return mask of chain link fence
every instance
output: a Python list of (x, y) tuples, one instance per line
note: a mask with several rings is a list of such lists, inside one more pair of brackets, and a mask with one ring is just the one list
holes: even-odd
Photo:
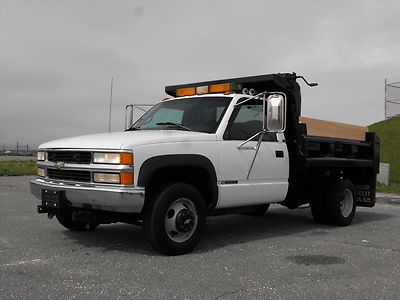
[(385, 119), (394, 118), (392, 117), (400, 116), (400, 82), (394, 82), (390, 83), (385, 78)]
[(35, 155), (37, 149), (27, 144), (23, 144), (17, 143), (15, 144), (0, 144), (0, 155), (20, 156), (30, 156)]

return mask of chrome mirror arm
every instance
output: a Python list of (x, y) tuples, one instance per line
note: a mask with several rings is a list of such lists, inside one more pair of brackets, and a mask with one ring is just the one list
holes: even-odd
[(255, 153), (251, 164), (249, 170), (247, 174), (247, 180), (248, 180), (254, 164), (260, 148), (261, 144), (262, 141), (265, 133), (267, 133), (264, 131), (259, 132), (260, 136), (258, 140), (257, 144), (255, 148), (256, 148), (256, 152)]
[(256, 150), (256, 147), (252, 147), (244, 148), (243, 146), (259, 135), (263, 133), (263, 131), (261, 131), (252, 136), (248, 139), (239, 145), (238, 144), (237, 149), (240, 149), (238, 150), (244, 149), (248, 150), (249, 149)]
[[(254, 150), (256, 151), (252, 160), (249, 170), (247, 174), (247, 180), (248, 180), (253, 167), (260, 148), (262, 140), (263, 140), (265, 133), (267, 133), (267, 131), (266, 130), (262, 130), (254, 135), (244, 142), (237, 146), (237, 149), (240, 150)], [(249, 142), (257, 136), (260, 136), (258, 140), (257, 145), (254, 147), (243, 147), (245, 144)]]

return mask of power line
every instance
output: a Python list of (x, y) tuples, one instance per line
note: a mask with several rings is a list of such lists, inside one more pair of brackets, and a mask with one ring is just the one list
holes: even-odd
[(113, 85), (113, 77), (111, 77), (110, 95), (110, 99), (109, 114), (109, 126), (108, 130), (110, 133), (111, 129), (111, 119), (112, 105), (112, 101)]

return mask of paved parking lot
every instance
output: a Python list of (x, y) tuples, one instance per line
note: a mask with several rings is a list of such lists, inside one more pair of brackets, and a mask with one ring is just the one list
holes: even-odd
[(349, 227), (341, 228), (320, 225), (313, 223), (309, 209), (290, 210), (276, 205), (263, 217), (252, 217), (236, 215), (209, 218), (204, 238), (194, 253), (176, 257), (162, 256), (152, 250), (146, 243), (140, 227), (122, 224), (104, 225), (92, 232), (79, 233), (67, 231), (56, 222), (36, 213), (36, 202), (29, 192), (29, 177), (0, 177), (0, 298), (38, 299), (49, 298), (88, 298), (108, 299), (112, 298), (165, 299), (252, 299), (256, 298), (293, 299), (398, 299), (400, 294), (400, 199), (388, 198), (373, 209), (359, 208), (353, 224)]

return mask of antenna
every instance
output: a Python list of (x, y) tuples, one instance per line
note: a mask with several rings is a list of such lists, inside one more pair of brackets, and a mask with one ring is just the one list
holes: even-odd
[(111, 118), (112, 104), (112, 100), (113, 84), (113, 77), (111, 77), (110, 95), (110, 99), (109, 112), (109, 125), (108, 130), (110, 133), (111, 129)]

